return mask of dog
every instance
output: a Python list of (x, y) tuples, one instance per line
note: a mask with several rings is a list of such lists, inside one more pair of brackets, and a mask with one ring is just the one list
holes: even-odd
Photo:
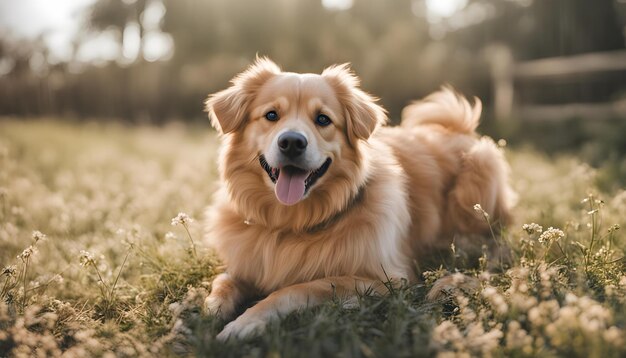
[(360, 89), (359, 80), (347, 64), (330, 66), (320, 74), (303, 74), (284, 72), (268, 58), (258, 58), (249, 68), (234, 78), (231, 87), (209, 96), (205, 103), (207, 112), (222, 141), (219, 158), (220, 186), (207, 213), (206, 239), (227, 267), (225, 272), (217, 275), (205, 303), (205, 310), (226, 320), (234, 319), (241, 304), (253, 297), (264, 297), (226, 325), (216, 337), (221, 340), (247, 337), (261, 332), (271, 320), (296, 310), (318, 305), (337, 296), (349, 298), (365, 292), (387, 293), (384, 282), (416, 281), (414, 262), (438, 247), (448, 247), (456, 233), (484, 233), (490, 230), (485, 218), (474, 211), (477, 203), (494, 224), (504, 225), (509, 221), (513, 192), (508, 183), (509, 169), (501, 151), (491, 139), (476, 135), (482, 104), (477, 98), (473, 105), (448, 87), (404, 108), (400, 126), (386, 126), (388, 119), (385, 111), (372, 96)]

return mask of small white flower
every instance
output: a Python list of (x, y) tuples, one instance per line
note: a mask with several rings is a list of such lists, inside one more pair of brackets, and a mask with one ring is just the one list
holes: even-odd
[(490, 286), (489, 286), (485, 288), (484, 288), (482, 293), (483, 297), (487, 298), (491, 296), (495, 295), (498, 293), (496, 289), (494, 287)]
[(173, 218), (172, 217), (171, 224), (173, 226), (180, 225), (184, 225), (193, 222), (194, 220), (185, 213), (181, 212), (179, 212), (177, 216)]
[(45, 240), (47, 237), (47, 235), (46, 235), (41, 232), (37, 230), (32, 232), (32, 239), (36, 242)]
[(3, 275), (10, 276), (15, 276), (17, 272), (15, 265), (12, 265), (4, 267), (1, 274)]
[(474, 211), (475, 211), (480, 214), (485, 218), (487, 219), (489, 218), (489, 214), (483, 209), (481, 205), (477, 203), (473, 207)]
[(177, 236), (172, 232), (167, 232), (165, 235), (165, 239), (168, 240), (176, 240), (177, 238)]
[(463, 340), (463, 336), (459, 329), (453, 322), (447, 320), (443, 320), (438, 326), (433, 329), (432, 337), (433, 343), (438, 346), (443, 347), (450, 342), (458, 342)]
[(497, 289), (491, 286), (487, 286), (484, 290), (483, 288), (482, 296), (489, 301), (491, 305), (498, 313), (503, 315), (507, 313), (509, 307), (505, 299), (497, 290)]
[(565, 298), (565, 303), (569, 305), (572, 305), (577, 303), (578, 301), (578, 297), (574, 294), (570, 292), (567, 292)]
[(16, 257), (24, 262), (32, 256), (34, 252), (34, 249), (32, 245), (28, 247), (21, 253)]
[(548, 229), (539, 236), (538, 241), (543, 244), (548, 244), (555, 241), (559, 241), (561, 239), (565, 237), (565, 235), (563, 231), (562, 230), (551, 227), (548, 228)]
[(86, 266), (90, 264), (95, 264), (95, 260), (94, 255), (85, 250), (81, 250), (79, 256), (81, 266)]
[(605, 341), (616, 346), (620, 346), (623, 342), (624, 332), (615, 326), (612, 326), (603, 332), (603, 337)]
[(537, 233), (537, 234), (541, 234), (543, 230), (543, 227), (535, 223), (530, 223), (532, 224), (524, 224), (522, 227), (522, 229), (528, 233), (530, 235)]

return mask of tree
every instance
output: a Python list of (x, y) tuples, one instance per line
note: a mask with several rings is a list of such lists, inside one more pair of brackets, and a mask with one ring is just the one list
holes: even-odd
[[(88, 22), (92, 30), (101, 32), (107, 30), (114, 29), (118, 37), (118, 41), (123, 49), (125, 41), (129, 41), (128, 37), (130, 27), (137, 26), (139, 33), (139, 38), (138, 59), (142, 57), (143, 51), (145, 30), (141, 20), (141, 14), (146, 10), (147, 0), (136, 0), (130, 1), (126, 0), (98, 0), (93, 5), (88, 16)], [(136, 59), (130, 59), (131, 61)]]

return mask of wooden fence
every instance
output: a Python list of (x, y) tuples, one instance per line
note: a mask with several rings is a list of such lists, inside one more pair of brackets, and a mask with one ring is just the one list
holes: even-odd
[(575, 117), (600, 119), (615, 118), (626, 118), (626, 97), (620, 100), (598, 103), (576, 103), (553, 105), (539, 105), (527, 103), (520, 103), (516, 100), (515, 89), (515, 83), (522, 80), (526, 81), (531, 80), (540, 83), (547, 83), (552, 80), (582, 74), (590, 74), (614, 71), (626, 71), (626, 50), (583, 54), (573, 56), (548, 58), (522, 62), (515, 62), (508, 48), (499, 46), (490, 51), (491, 71), (494, 89), (494, 114), (498, 120), (504, 120), (514, 117), (524, 120), (541, 120), (545, 121), (558, 120)]

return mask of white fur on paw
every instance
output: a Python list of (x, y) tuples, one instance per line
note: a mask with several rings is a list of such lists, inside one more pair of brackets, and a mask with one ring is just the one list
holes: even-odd
[(244, 314), (234, 321), (228, 323), (220, 333), (216, 337), (218, 340), (223, 342), (229, 339), (240, 339), (252, 337), (263, 333), (267, 324), (264, 320), (258, 319), (247, 319)]
[(360, 304), (357, 298), (358, 297), (351, 297), (342, 302), (342, 308), (348, 310), (352, 309), (356, 309), (360, 307)]
[(211, 315), (217, 315), (220, 310), (220, 308), (222, 304), (221, 300), (220, 300), (213, 296), (209, 296), (205, 299), (204, 306), (204, 307), (207, 313)]
[(227, 318), (234, 313), (234, 309), (232, 304), (210, 294), (205, 300), (204, 305), (205, 310), (207, 314), (219, 317), (224, 319)]

